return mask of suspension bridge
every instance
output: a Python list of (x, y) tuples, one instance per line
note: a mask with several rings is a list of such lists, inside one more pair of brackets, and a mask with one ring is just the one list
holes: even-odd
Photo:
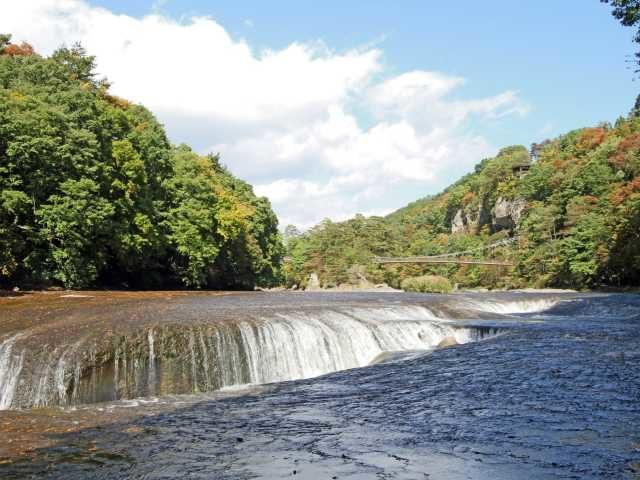
[(483, 251), (488, 251), (492, 252), (498, 249), (512, 244), (519, 240), (518, 236), (509, 238), (501, 240), (488, 245), (468, 250), (437, 255), (429, 256), (384, 257), (375, 257), (374, 262), (381, 264), (404, 264), (411, 263), (436, 264), (482, 265), (493, 266), (510, 267), (515, 265), (513, 262), (489, 259), (468, 259), (463, 257)]

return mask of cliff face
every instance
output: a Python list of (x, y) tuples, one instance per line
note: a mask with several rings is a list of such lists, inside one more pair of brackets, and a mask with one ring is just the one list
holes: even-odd
[(500, 196), (497, 200), (495, 205), (491, 212), (492, 224), (492, 231), (499, 231), (505, 229), (514, 230), (519, 226), (522, 215), (526, 207), (526, 201), (522, 198), (518, 198), (511, 200), (501, 197)]
[(455, 234), (460, 233), (467, 233), (467, 225), (466, 221), (465, 216), (462, 209), (458, 209), (453, 219), (451, 225), (451, 233)]
[(503, 230), (513, 230), (517, 229), (519, 225), (526, 206), (526, 201), (520, 197), (511, 200), (504, 197), (498, 197), (493, 208), (489, 209), (483, 204), (479, 205), (477, 209), (473, 209), (471, 212), (466, 212), (462, 209), (458, 209), (451, 222), (451, 234), (457, 234), (461, 233), (472, 234), (477, 233), (483, 226), (488, 225), (491, 232), (497, 232)]

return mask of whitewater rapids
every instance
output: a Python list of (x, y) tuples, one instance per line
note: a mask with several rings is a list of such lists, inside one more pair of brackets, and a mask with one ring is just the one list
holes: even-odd
[(219, 319), (215, 309), (189, 317), (189, 321), (145, 321), (118, 334), (116, 329), (81, 334), (58, 343), (39, 343), (37, 328), (7, 335), (0, 341), (0, 409), (28, 408), (56, 405), (72, 405), (160, 395), (214, 391), (249, 384), (260, 384), (315, 377), (332, 372), (366, 366), (379, 359), (403, 352), (427, 352), (437, 347), (462, 344), (497, 335), (500, 329), (460, 325), (450, 320), (453, 302), (463, 317), (471, 312), (497, 315), (544, 310), (558, 302), (558, 298), (534, 298), (510, 302), (495, 298), (462, 297), (440, 300), (432, 305), (340, 306), (329, 304), (322, 307), (278, 308), (237, 310), (231, 318)]

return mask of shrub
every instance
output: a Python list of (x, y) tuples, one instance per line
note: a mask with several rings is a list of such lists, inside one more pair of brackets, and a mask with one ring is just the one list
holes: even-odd
[(423, 276), (406, 278), (401, 284), (401, 288), (405, 291), (411, 292), (432, 293), (448, 293), (452, 291), (452, 286), (449, 280), (445, 277), (432, 275), (425, 275)]

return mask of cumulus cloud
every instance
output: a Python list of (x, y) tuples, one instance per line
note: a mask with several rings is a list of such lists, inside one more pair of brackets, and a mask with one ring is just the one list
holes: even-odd
[(119, 15), (78, 0), (34, 0), (13, 4), (0, 16), (0, 30), (14, 33), (15, 40), (27, 40), (45, 55), (64, 42), (68, 45), (78, 41), (97, 58), (99, 72), (108, 76), (114, 93), (149, 106), (166, 125), (173, 142), (187, 141), (200, 151), (218, 151), (232, 171), (255, 184), (257, 193), (270, 197), (283, 225), (290, 222), (305, 228), (324, 218), (343, 219), (357, 212), (382, 214), (405, 203), (407, 190), (422, 196), (440, 187), (493, 151), (487, 141), (470, 128), (471, 120), (496, 121), (506, 116), (526, 114), (527, 107), (512, 90), (481, 98), (463, 100), (450, 98), (467, 80), (437, 72), (417, 70), (389, 77), (382, 65), (382, 50), (373, 46), (336, 52), (321, 42), (307, 43), (294, 42), (280, 50), (255, 50), (246, 41), (232, 37), (224, 27), (210, 17), (192, 17), (182, 23), (155, 13), (141, 18)]

